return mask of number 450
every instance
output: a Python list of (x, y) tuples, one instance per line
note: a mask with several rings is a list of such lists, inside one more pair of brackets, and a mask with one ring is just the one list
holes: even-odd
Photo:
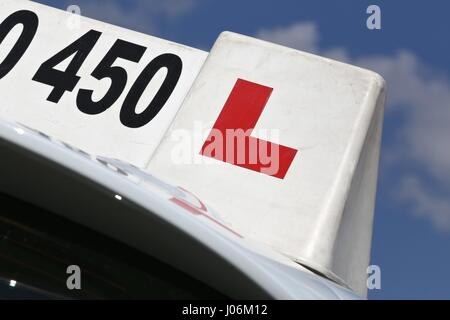
[[(179, 79), (182, 69), (182, 61), (177, 55), (168, 53), (160, 55), (151, 61), (142, 72), (132, 86), (123, 103), (120, 113), (120, 120), (125, 126), (133, 128), (142, 127), (154, 118), (165, 104), (172, 93)], [(104, 97), (97, 101), (92, 100), (93, 90), (87, 89), (80, 89), (77, 96), (76, 103), (79, 110), (87, 114), (93, 115), (102, 113), (113, 105), (124, 91), (127, 81), (127, 73), (124, 68), (112, 65), (119, 58), (138, 63), (146, 51), (146, 47), (118, 39), (91, 74), (97, 81), (108, 77), (111, 81), (111, 85)], [(33, 80), (55, 87), (46, 100), (57, 103), (66, 91), (73, 91), (81, 77), (76, 74), (100, 37), (102, 32), (91, 30), (41, 65), (33, 79)], [(136, 106), (145, 89), (156, 73), (163, 67), (167, 68), (167, 74), (160, 88), (151, 102), (143, 112), (135, 113)], [(73, 56), (65, 71), (56, 70), (55, 66), (67, 59)]]
[[(150, 62), (135, 81), (125, 99), (120, 112), (120, 120), (126, 127), (135, 128), (144, 126), (156, 116), (170, 97), (179, 79), (182, 69), (182, 61), (177, 55), (168, 53), (158, 56)], [(80, 79), (77, 73), (100, 37), (102, 33), (91, 29), (85, 34), (41, 65), (32, 80), (54, 87), (47, 99), (57, 104), (66, 91), (72, 92)], [(113, 105), (124, 91), (128, 76), (124, 68), (112, 65), (119, 58), (138, 63), (144, 54), (147, 48), (142, 46), (118, 39), (91, 74), (97, 81), (108, 77), (111, 81), (111, 85), (104, 97), (97, 101), (92, 100), (93, 90), (87, 89), (79, 89), (76, 101), (77, 106), (80, 111), (92, 115), (102, 113)], [(0, 44), (16, 25), (23, 24), (22, 32), (12, 50), (0, 64), (0, 79), (6, 76), (20, 60), (31, 43), (36, 33), (39, 23), (39, 18), (34, 12), (26, 10), (20, 10), (7, 17), (0, 25)], [(140, 113), (136, 113), (136, 106), (144, 91), (155, 75), (162, 68), (167, 68), (167, 74), (160, 88), (146, 109)], [(56, 70), (55, 66), (71, 57), (73, 56), (65, 71)]]

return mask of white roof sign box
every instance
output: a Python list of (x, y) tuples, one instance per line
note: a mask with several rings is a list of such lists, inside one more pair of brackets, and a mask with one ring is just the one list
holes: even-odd
[(122, 159), (139, 166), (145, 166), (184, 99), (207, 56), (206, 52), (76, 15), (29, 1), (19, 0), (0, 0), (0, 117), (11, 119), (55, 137), (91, 153)]
[(219, 37), (170, 128), (152, 157), (148, 168), (174, 183), (185, 187), (208, 202), (240, 235), (265, 243), (297, 261), (362, 294), (366, 294), (366, 269), (369, 264), (374, 204), (384, 104), (384, 80), (373, 72), (324, 58), (226, 31)]

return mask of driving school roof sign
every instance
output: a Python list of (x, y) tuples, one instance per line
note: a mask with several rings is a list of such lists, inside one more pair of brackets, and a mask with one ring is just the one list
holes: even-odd
[(120, 159), (153, 172), (160, 177), (188, 189), (221, 213), (221, 217), (241, 235), (266, 244), (336, 281), (365, 294), (366, 268), (369, 262), (372, 222), (384, 102), (384, 81), (375, 73), (331, 60), (233, 33), (222, 32), (210, 53), (82, 17), (76, 28), (66, 23), (71, 14), (24, 0), (0, 0), (0, 117), (12, 119), (94, 154)]
[[(245, 237), (262, 242), (342, 284), (346, 284), (364, 296), (366, 291), (366, 269), (369, 264), (373, 213), (384, 102), (384, 81), (375, 73), (345, 64), (230, 32), (225, 32), (220, 35), (170, 127), (151, 159), (148, 169), (168, 179), (175, 184), (184, 186), (217, 209), (225, 220), (229, 221), (235, 230)], [(190, 161), (179, 161), (179, 152), (188, 140), (182, 137), (190, 133), (191, 156), (182, 158)], [(195, 134), (199, 122), (204, 134)]]
[(207, 56), (206, 52), (83, 17), (75, 27), (70, 22), (72, 17), (70, 13), (28, 1), (0, 0), (0, 85), (1, 99), (0, 116), (18, 120), (22, 123), (80, 147), (91, 153), (124, 159), (138, 166), (145, 166), (165, 131), (171, 122), (204, 62)]

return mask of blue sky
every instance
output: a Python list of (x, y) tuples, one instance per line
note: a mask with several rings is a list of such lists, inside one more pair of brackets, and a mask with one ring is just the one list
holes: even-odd
[[(450, 27), (450, 2), (438, 0), (422, 1), (304, 0), (230, 0), (226, 1), (202, 0), (38, 0), (43, 3), (64, 9), (71, 4), (79, 5), (84, 15), (206, 50), (210, 48), (221, 31), (228, 30), (258, 37), (372, 69), (382, 74), (388, 82), (388, 94), (381, 160), (372, 255), (372, 264), (380, 265), (382, 270), (382, 289), (369, 291), (369, 298), (378, 299), (450, 299), (450, 146), (450, 41), (446, 38)], [(371, 31), (366, 28), (366, 8), (371, 4), (379, 4), (382, 14), (382, 29)]]

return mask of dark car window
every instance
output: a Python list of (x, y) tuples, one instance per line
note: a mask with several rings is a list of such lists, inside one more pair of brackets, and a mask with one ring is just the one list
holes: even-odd
[[(226, 298), (203, 283), (166, 264), (140, 252), (126, 245), (52, 213), (6, 195), (0, 193), (0, 299), (50, 299), (54, 298), (85, 299), (219, 299)], [(66, 282), (71, 274), (65, 273), (70, 265), (80, 266), (81, 274), (81, 289), (68, 290)]]

